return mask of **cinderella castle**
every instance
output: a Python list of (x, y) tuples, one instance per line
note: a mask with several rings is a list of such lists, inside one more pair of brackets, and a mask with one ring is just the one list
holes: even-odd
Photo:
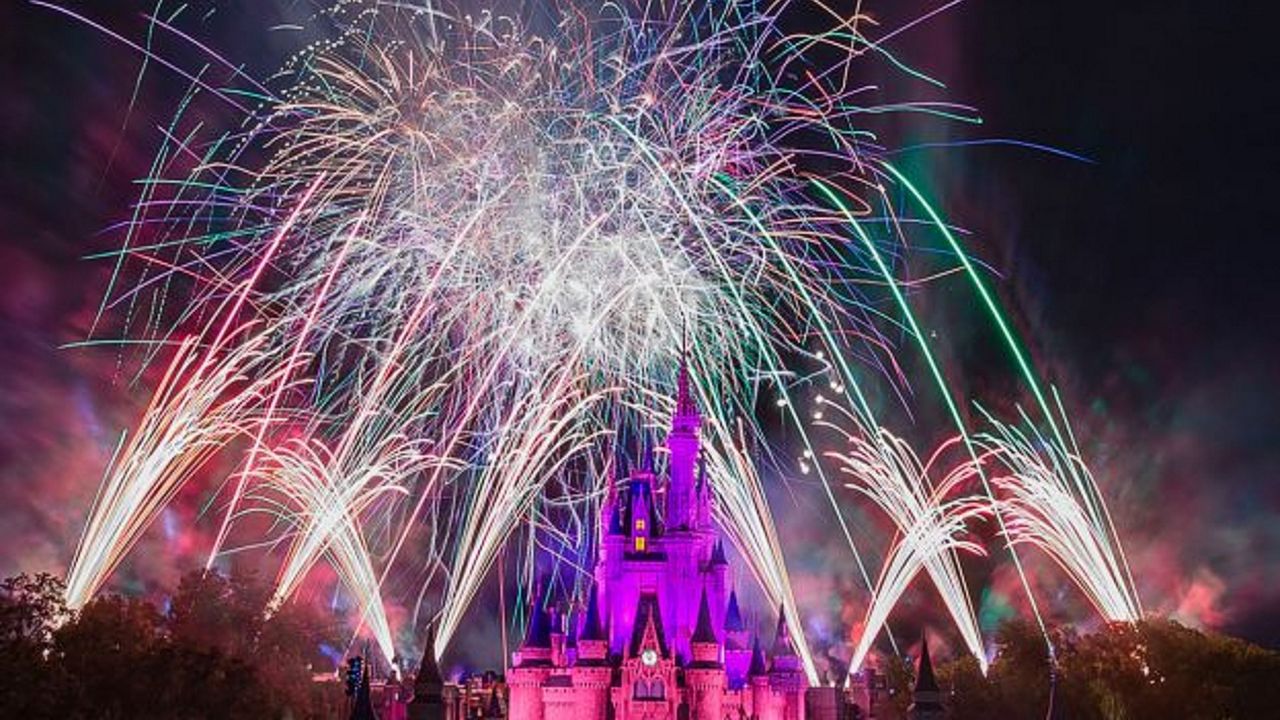
[(723, 543), (711, 519), (711, 491), (699, 456), (701, 416), (691, 396), (686, 365), (681, 364), (675, 413), (667, 440), (669, 459), (665, 475), (656, 474), (650, 450), (634, 471), (619, 457), (601, 514), (600, 539), (593, 582), (584, 611), (564, 617), (535, 609), (507, 677), (510, 717), (525, 720), (625, 720), (757, 718), (761, 720), (804, 720), (807, 681), (785, 620), (780, 619), (768, 653), (748, 630), (732, 588)]
[[(619, 456), (600, 516), (600, 541), (590, 590), (576, 611), (563, 614), (534, 605), (522, 642), (505, 677), (505, 704), (496, 688), (476, 695), (482, 702), (459, 702), (459, 689), (444, 682), (430, 652), (425, 655), (407, 709), (388, 715), (416, 720), (460, 720), (471, 717), (516, 720), (851, 720), (875, 717), (876, 678), (866, 670), (849, 687), (810, 687), (791, 632), (781, 613), (767, 649), (744, 620), (731, 580), (723, 542), (711, 519), (712, 494), (699, 456), (701, 417), (690, 391), (686, 364), (679, 371), (676, 407), (667, 441), (669, 460), (665, 474), (658, 474), (649, 448), (635, 470)], [(921, 719), (942, 717), (926, 647), (911, 717)]]

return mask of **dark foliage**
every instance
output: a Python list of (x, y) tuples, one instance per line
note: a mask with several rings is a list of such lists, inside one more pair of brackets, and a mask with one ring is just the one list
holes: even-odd
[(314, 671), (329, 669), (315, 654), (321, 643), (331, 641), (332, 627), (298, 605), (287, 605), (268, 613), (268, 589), (253, 578), (194, 573), (184, 578), (164, 614), (148, 601), (111, 595), (100, 597), (75, 614), (65, 608), (61, 582), (48, 575), (14, 577), (0, 585), (0, 717), (71, 720), (83, 718), (146, 720), (150, 718), (207, 719), (303, 718), (316, 715), (317, 694), (311, 679)]
[[(1067, 629), (1052, 632), (1058, 662), (1055, 701), (1060, 704), (1059, 717), (1086, 720), (1177, 718), (1189, 720), (1220, 720), (1230, 718), (1275, 717), (1280, 705), (1280, 654), (1231, 637), (1197, 631), (1168, 620), (1151, 619), (1133, 625), (1114, 624), (1082, 637)], [(1029, 623), (1014, 621), (1002, 627), (997, 636), (998, 654), (984, 679), (971, 657), (941, 665), (939, 673), (953, 720), (988, 720), (992, 718), (1043, 720), (1050, 694), (1049, 664), (1042, 634)]]

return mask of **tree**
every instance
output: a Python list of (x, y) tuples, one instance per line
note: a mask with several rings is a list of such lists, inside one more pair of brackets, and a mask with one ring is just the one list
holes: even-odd
[[(1110, 720), (1173, 717), (1201, 720), (1232, 718), (1270, 717), (1280, 704), (1280, 654), (1237, 639), (1190, 629), (1168, 620), (1150, 619), (1137, 623), (1114, 623), (1081, 638), (1065, 627), (1051, 630), (1057, 663), (1055, 700), (1072, 720)], [(1047, 708), (1050, 668), (1043, 636), (1029, 623), (1013, 621), (1002, 626), (997, 633), (998, 654), (984, 678), (973, 661), (963, 658), (944, 665), (939, 673), (955, 720), (975, 718), (1042, 718)]]
[(111, 595), (98, 596), (78, 613), (69, 613), (62, 601), (63, 585), (51, 576), (17, 576), (0, 585), (0, 717), (69, 720), (227, 719), (248, 720), (314, 716), (319, 696), (311, 680), (313, 658), (322, 642), (332, 642), (332, 625), (304, 606), (288, 606), (267, 613), (267, 589), (250, 576), (232, 578), (200, 573), (185, 577), (168, 613), (162, 614), (147, 600)]
[(52, 647), (54, 630), (71, 618), (63, 600), (64, 587), (60, 580), (46, 573), (33, 576), (24, 574), (9, 578), (0, 583), (0, 717), (45, 718), (41, 699), (54, 691), (52, 680), (46, 670), (46, 658)]
[(337, 645), (337, 629), (332, 621), (322, 617), (312, 607), (298, 603), (287, 603), (275, 608), (270, 606), (271, 589), (252, 574), (226, 576), (216, 573), (192, 572), (183, 577), (171, 602), (167, 622), (174, 641), (181, 646), (215, 651), (240, 660), (252, 668), (273, 706), (300, 709), (307, 707), (311, 701), (313, 688), (312, 676), (315, 669), (332, 667), (319, 651), (322, 644)]
[(994, 686), (982, 672), (977, 660), (971, 655), (966, 654), (952, 661), (938, 666), (937, 673), (940, 685), (946, 694), (946, 698), (951, 720), (986, 720), (1002, 716), (1000, 706)]
[(907, 717), (907, 712), (911, 704), (915, 673), (913, 667), (907, 660), (895, 654), (889, 654), (882, 659), (882, 671), (885, 678), (888, 699), (876, 708), (877, 712), (876, 717), (894, 720)]

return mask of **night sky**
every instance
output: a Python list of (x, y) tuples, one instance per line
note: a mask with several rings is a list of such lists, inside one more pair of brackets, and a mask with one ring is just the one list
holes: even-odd
[[(1001, 274), (995, 283), (1042, 371), (1064, 392), (1083, 449), (1108, 497), (1147, 608), (1280, 648), (1280, 400), (1280, 305), (1274, 297), (1277, 251), (1280, 92), (1273, 77), (1277, 59), (1264, 17), (1186, 2), (966, 1), (894, 38), (891, 46), (898, 55), (947, 83), (945, 93), (906, 84), (885, 89), (891, 97), (940, 97), (978, 107), (985, 122), (979, 127), (902, 122), (893, 128), (899, 145), (997, 139), (1045, 144), (1088, 158), (1087, 162), (1006, 144), (920, 149), (902, 154), (951, 220), (969, 230), (968, 243)], [(105, 287), (109, 265), (80, 258), (119, 242), (109, 227), (125, 219), (160, 138), (155, 124), (168, 118), (185, 85), (153, 67), (131, 106), (140, 57), (103, 33), (26, 2), (2, 0), (0, 21), (0, 339), (0, 573), (64, 569), (118, 433), (135, 422), (146, 391), (126, 384), (111, 348), (59, 349), (84, 338)], [(303, 4), (230, 2), (202, 25), (201, 39), (262, 76), (295, 46), (265, 29), (301, 13)], [(119, 579), (126, 590), (168, 581), (203, 558), (210, 528), (192, 524), (193, 512), (173, 512), (145, 540)], [(1016, 393), (1003, 362), (942, 291), (925, 317), (943, 330), (974, 394)], [(132, 41), (143, 41), (152, 0), (109, 3), (70, 3)], [(866, 1), (864, 6), (890, 30), (944, 3)], [(798, 587), (819, 594), (842, 584), (838, 569), (801, 564), (797, 572), (826, 577)], [(803, 513), (782, 510), (782, 522), (804, 527)], [(902, 83), (901, 75), (884, 74), (872, 80)]]

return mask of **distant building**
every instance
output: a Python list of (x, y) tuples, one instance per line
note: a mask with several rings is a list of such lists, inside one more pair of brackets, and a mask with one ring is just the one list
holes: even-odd
[(945, 717), (945, 710), (942, 701), (942, 695), (934, 674), (927, 644), (927, 637), (922, 634), (921, 647), (921, 653), (916, 675), (916, 680), (913, 692), (913, 702), (909, 710), (909, 717), (913, 720), (940, 720)]

